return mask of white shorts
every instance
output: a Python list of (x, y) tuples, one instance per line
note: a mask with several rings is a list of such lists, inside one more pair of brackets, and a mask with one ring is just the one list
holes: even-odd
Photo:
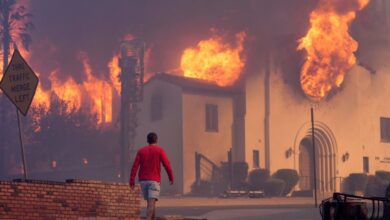
[(155, 181), (140, 181), (141, 189), (141, 191), (145, 200), (151, 199), (155, 199), (158, 200), (160, 195), (160, 183)]

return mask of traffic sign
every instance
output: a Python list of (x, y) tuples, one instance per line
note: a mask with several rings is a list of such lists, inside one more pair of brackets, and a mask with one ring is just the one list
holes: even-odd
[(0, 88), (4, 93), (19, 110), (24, 116), (26, 115), (33, 99), (38, 83), (38, 78), (33, 71), (28, 65), (19, 52), (16, 48), (5, 73), (0, 83)]

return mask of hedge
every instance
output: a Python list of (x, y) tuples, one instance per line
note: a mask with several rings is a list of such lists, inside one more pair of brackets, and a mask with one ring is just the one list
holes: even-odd
[(256, 170), (252, 170), (249, 174), (249, 185), (252, 190), (263, 190), (264, 188), (265, 183), (270, 176), (270, 174), (269, 170), (265, 169), (254, 169)]
[(390, 182), (390, 172), (388, 171), (376, 171), (375, 174), (375, 176), (379, 177), (382, 180), (388, 183)]
[(370, 197), (384, 197), (387, 185), (382, 179), (377, 176), (368, 176), (368, 179), (366, 187), (364, 193), (365, 196)]
[[(232, 188), (235, 189), (246, 189), (248, 184), (247, 185), (246, 181), (248, 174), (248, 166), (246, 162), (234, 162), (232, 171), (233, 173), (233, 179)], [(229, 163), (224, 161), (221, 165), (222, 172), (224, 180), (228, 182), (230, 181), (230, 170)]]
[(356, 191), (364, 192), (365, 191), (368, 180), (368, 178), (367, 174), (363, 173), (352, 173), (346, 178), (345, 179), (343, 184), (344, 186), (344, 191), (347, 193), (352, 194), (356, 193)]
[(284, 181), (282, 179), (274, 178), (271, 177), (266, 180), (264, 184), (264, 191), (266, 196), (270, 197), (277, 196), (281, 196), (283, 192), (286, 185)]
[(297, 171), (293, 169), (279, 169), (271, 176), (275, 178), (282, 179), (285, 183), (285, 187), (282, 194), (283, 195), (285, 196), (291, 192), (294, 187), (295, 187), (299, 180), (299, 176)]

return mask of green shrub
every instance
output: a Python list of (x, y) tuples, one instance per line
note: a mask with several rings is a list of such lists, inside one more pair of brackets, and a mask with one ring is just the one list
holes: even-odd
[(388, 183), (390, 182), (390, 172), (388, 171), (376, 171), (375, 174), (375, 176), (379, 177), (382, 180)]
[[(233, 179), (232, 188), (235, 189), (245, 189), (247, 186), (246, 179), (248, 175), (248, 164), (245, 162), (235, 162), (234, 161), (232, 170), (233, 174)], [(224, 179), (228, 182), (230, 182), (230, 167), (228, 162), (224, 162), (221, 164), (222, 174)]]
[(368, 179), (364, 194), (365, 196), (370, 197), (384, 197), (387, 185), (382, 179), (377, 176), (368, 176)]
[(282, 195), (286, 195), (289, 194), (298, 182), (299, 180), (299, 176), (297, 171), (293, 169), (278, 169), (272, 176), (272, 177), (280, 179), (282, 179), (285, 183), (286, 184), (283, 192)]
[(229, 163), (227, 162), (221, 162), (221, 170), (223, 178), (227, 180), (228, 181), (229, 181), (230, 175), (230, 170)]
[(270, 197), (277, 196), (281, 196), (284, 190), (286, 184), (285, 183), (282, 179), (274, 178), (269, 178), (265, 181), (264, 186), (264, 192), (266, 196)]
[(363, 173), (351, 173), (344, 181), (343, 186), (344, 184), (344, 191), (347, 193), (351, 194), (355, 194), (357, 190), (358, 191), (363, 192), (365, 191), (368, 179), (368, 178), (367, 174)]
[(256, 170), (252, 170), (249, 174), (249, 183), (250, 189), (255, 190), (262, 190), (264, 189), (264, 185), (267, 180), (270, 176), (270, 174), (269, 170), (263, 169), (254, 169)]
[(341, 187), (340, 191), (343, 193), (351, 194), (354, 192), (351, 192), (348, 181), (348, 177), (347, 177), (343, 179), (341, 183)]
[(245, 162), (234, 162), (233, 165), (233, 188), (236, 189), (245, 189), (247, 184), (246, 185), (246, 181), (248, 174), (248, 164)]

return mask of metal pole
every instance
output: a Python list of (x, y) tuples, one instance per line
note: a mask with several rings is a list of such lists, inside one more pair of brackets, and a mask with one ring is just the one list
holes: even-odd
[(271, 61), (272, 55), (269, 51), (267, 56), (266, 54), (265, 70), (264, 87), (264, 139), (264, 143), (265, 165), (265, 169), (270, 170), (271, 157), (270, 156), (270, 101), (271, 103), (270, 94), (270, 85), (271, 69), (271, 65), (272, 59)]
[(315, 147), (315, 143), (314, 126), (314, 111), (312, 106), (311, 109), (311, 116), (312, 134), (312, 142), (313, 160), (313, 164), (314, 182), (314, 193), (315, 203), (315, 207), (317, 207), (317, 183), (316, 168), (316, 164)]
[(201, 175), (200, 172), (200, 156), (196, 151), (195, 154), (195, 168), (196, 182), (196, 186), (200, 186)]
[(232, 150), (231, 148), (228, 152), (228, 156), (229, 172), (229, 176), (230, 188), (231, 190), (235, 187), (233, 183), (233, 171), (234, 173), (233, 168), (232, 154)]
[(24, 180), (28, 179), (27, 178), (26, 160), (25, 158), (24, 147), (22, 137), (21, 126), (20, 119), (20, 115), (18, 110), (16, 107), (17, 117), (18, 125), (19, 135), (21, 151), (22, 157), (24, 176)]

